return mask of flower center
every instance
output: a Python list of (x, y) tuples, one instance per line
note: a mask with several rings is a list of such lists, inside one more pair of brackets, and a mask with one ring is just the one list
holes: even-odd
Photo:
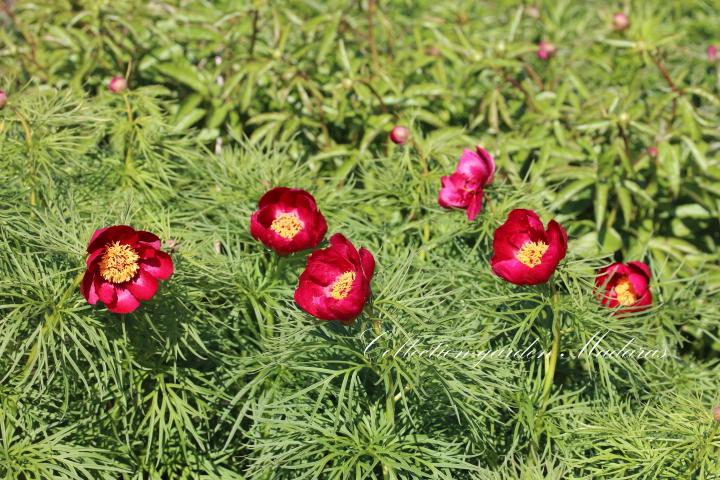
[(356, 277), (356, 272), (349, 271), (345, 272), (337, 278), (332, 287), (330, 294), (331, 297), (337, 300), (341, 300), (347, 297), (352, 289), (352, 285)]
[(139, 257), (133, 248), (126, 244), (122, 244), (119, 242), (115, 242), (107, 246), (99, 264), (99, 271), (101, 276), (107, 281), (114, 283), (122, 283), (128, 281), (135, 275), (139, 268), (138, 262)]
[(549, 247), (550, 246), (546, 243), (542, 241), (535, 242), (531, 241), (525, 243), (515, 256), (517, 260), (527, 267), (533, 268), (541, 264), (542, 258)]
[(273, 221), (270, 227), (275, 233), (288, 240), (292, 240), (303, 228), (304, 225), (295, 213), (285, 213), (276, 217)]
[(632, 305), (637, 301), (637, 297), (634, 291), (631, 283), (626, 276), (618, 280), (615, 286), (615, 291), (616, 297), (619, 303), (624, 306), (628, 306)]

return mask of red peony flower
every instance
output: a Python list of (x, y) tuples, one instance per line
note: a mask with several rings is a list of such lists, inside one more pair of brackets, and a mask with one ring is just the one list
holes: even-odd
[(557, 50), (556, 46), (552, 43), (543, 41), (539, 41), (538, 46), (537, 55), (539, 59), (546, 61), (555, 54)]
[(295, 302), (308, 313), (322, 320), (338, 320), (347, 325), (360, 315), (371, 292), (370, 285), (375, 267), (375, 258), (365, 247), (358, 250), (340, 233), (331, 236), (329, 247), (315, 251), (308, 257), (306, 268), (299, 278), (299, 283), (294, 295)]
[(311, 194), (303, 190), (278, 187), (272, 189), (263, 195), (259, 202), (258, 210), (251, 216), (251, 233), (253, 237), (282, 256), (299, 251), (316, 247), (323, 239), (327, 230), (327, 225), (325, 219), (317, 207), (315, 200)]
[(140, 301), (150, 300), (158, 289), (158, 280), (167, 280), (173, 273), (173, 262), (168, 254), (160, 250), (161, 242), (157, 235), (144, 231), (137, 231), (127, 225), (119, 225), (100, 229), (95, 231), (87, 247), (88, 257), (86, 261), (87, 268), (81, 284), (81, 292), (88, 302), (94, 306), (100, 299), (112, 313), (130, 313), (140, 306)]
[(472, 221), (476, 218), (482, 208), (483, 186), (491, 183), (495, 170), (495, 162), (491, 155), (478, 145), (475, 152), (465, 149), (453, 174), (441, 177), (442, 187), (439, 193), (438, 202), (443, 208), (455, 208), (466, 209), (468, 219)]
[(506, 222), (495, 231), (493, 242), (494, 255), (491, 260), (492, 271), (498, 276), (512, 283), (520, 285), (534, 285), (546, 282), (554, 272), (558, 264), (565, 256), (567, 248), (567, 234), (561, 225), (553, 220), (549, 221), (547, 231), (535, 211), (520, 209), (511, 211)]
[(649, 282), (651, 278), (650, 268), (644, 262), (633, 261), (626, 264), (620, 263), (614, 263), (600, 270), (595, 281), (597, 289), (604, 292), (601, 296), (601, 304), (610, 308), (625, 307), (630, 308), (620, 310), (620, 313), (641, 310), (652, 304), (652, 294), (649, 287)]

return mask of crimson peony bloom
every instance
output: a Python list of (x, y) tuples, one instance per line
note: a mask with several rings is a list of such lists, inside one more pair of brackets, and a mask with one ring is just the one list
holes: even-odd
[(494, 255), (491, 260), (492, 271), (498, 276), (512, 283), (520, 285), (534, 285), (546, 282), (551, 276), (559, 263), (565, 256), (567, 248), (567, 234), (561, 225), (554, 220), (549, 221), (547, 231), (535, 211), (520, 209), (511, 211), (506, 222), (495, 231), (493, 242)]
[(402, 145), (406, 143), (410, 136), (410, 130), (403, 126), (395, 126), (391, 131), (389, 137), (392, 142), (399, 145)]
[(250, 226), (252, 236), (282, 256), (315, 247), (321, 242), (327, 232), (327, 225), (324, 217), (318, 209), (314, 197), (304, 190), (281, 187), (272, 189), (264, 194), (259, 202), (258, 210), (253, 213)]
[(453, 174), (441, 177), (442, 187), (439, 193), (438, 202), (443, 208), (455, 208), (466, 209), (467, 217), (471, 222), (476, 218), (482, 208), (483, 186), (491, 183), (495, 170), (495, 162), (491, 155), (478, 145), (475, 152), (465, 149)]
[(540, 41), (538, 45), (537, 55), (539, 59), (546, 61), (556, 53), (557, 49), (554, 44), (550, 42)]
[(633, 261), (625, 264), (621, 263), (614, 263), (600, 270), (595, 281), (597, 289), (604, 292), (601, 296), (601, 304), (610, 308), (625, 307), (631, 307), (619, 311), (621, 312), (642, 310), (652, 303), (652, 294), (649, 287), (649, 282), (651, 278), (650, 268), (644, 262)]
[(375, 260), (371, 252), (364, 248), (357, 249), (340, 233), (331, 236), (329, 247), (315, 251), (308, 257), (306, 268), (299, 278), (299, 283), (294, 295), (295, 302), (306, 312), (322, 320), (339, 320), (347, 326), (360, 315), (371, 292), (370, 285), (375, 267)]
[(144, 231), (137, 231), (126, 225), (117, 225), (96, 230), (89, 242), (87, 249), (89, 255), (86, 261), (87, 269), (81, 282), (81, 293), (90, 304), (95, 305), (99, 299), (110, 311), (116, 313), (130, 313), (140, 306), (140, 301), (150, 300), (158, 289), (158, 280), (167, 280), (173, 273), (173, 262), (168, 254), (160, 250), (161, 242), (157, 235)]
[(622, 31), (626, 29), (630, 26), (630, 20), (627, 14), (623, 12), (618, 12), (613, 15), (613, 26), (614, 30), (618, 31)]

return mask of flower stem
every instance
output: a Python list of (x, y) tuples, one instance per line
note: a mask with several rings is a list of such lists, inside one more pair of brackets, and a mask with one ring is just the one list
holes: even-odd
[(125, 105), (125, 109), (130, 126), (131, 130), (129, 137), (127, 140), (125, 162), (126, 171), (128, 171), (132, 165), (133, 161), (132, 155), (132, 151), (134, 139), (134, 119), (132, 109), (129, 98), (127, 93), (123, 93), (123, 96)]
[(552, 294), (552, 298), (551, 302), (552, 306), (553, 316), (552, 328), (553, 336), (552, 348), (549, 362), (546, 369), (543, 389), (541, 409), (539, 416), (543, 416), (548, 406), (550, 395), (554, 381), (555, 372), (560, 349), (561, 323), (561, 318), (558, 306), (559, 296), (555, 285), (551, 283)]

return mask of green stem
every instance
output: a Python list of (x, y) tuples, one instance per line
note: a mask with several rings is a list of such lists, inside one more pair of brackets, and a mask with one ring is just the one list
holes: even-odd
[(129, 137), (127, 140), (125, 162), (126, 171), (130, 170), (133, 162), (132, 151), (134, 140), (134, 119), (132, 109), (129, 98), (127, 93), (123, 93), (123, 96), (125, 105), (125, 109), (130, 126), (131, 130)]
[(556, 286), (551, 283), (552, 295), (552, 301), (553, 321), (552, 326), (553, 338), (551, 354), (546, 370), (543, 388), (542, 401), (539, 417), (543, 416), (548, 406), (554, 380), (555, 373), (560, 347), (561, 325), (561, 318), (558, 306), (559, 297)]

